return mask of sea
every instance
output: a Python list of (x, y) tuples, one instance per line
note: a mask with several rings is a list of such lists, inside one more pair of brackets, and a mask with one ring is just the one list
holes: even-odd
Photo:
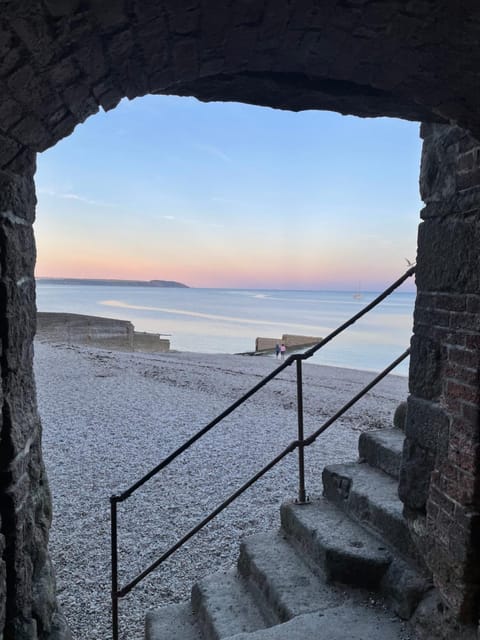
[[(37, 282), (37, 307), (39, 311), (67, 312), (130, 320), (136, 330), (159, 333), (171, 340), (171, 349), (207, 353), (242, 353), (255, 350), (255, 337), (269, 337), (280, 338), (284, 333), (324, 337), (364, 307), (377, 296), (378, 292), (280, 290), (184, 288), (157, 288), (137, 286), (109, 286), (57, 284)], [(323, 348), (310, 359), (310, 363), (374, 371), (380, 371), (409, 347), (412, 330), (415, 293), (398, 290), (372, 311)], [(402, 376), (408, 375), (408, 358), (393, 371)]]

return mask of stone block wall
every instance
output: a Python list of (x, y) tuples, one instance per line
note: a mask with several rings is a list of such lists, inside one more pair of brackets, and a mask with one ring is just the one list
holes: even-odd
[(480, 590), (480, 410), (480, 143), (460, 128), (441, 125), (422, 125), (422, 136), (424, 140), (420, 183), (421, 194), (425, 204), (419, 229), (416, 279), (418, 292), (415, 309), (409, 384), (410, 388), (406, 421), (406, 436), (399, 490), (420, 554), (433, 574), (434, 581), (448, 607), (465, 622), (477, 621)]
[(51, 500), (41, 452), (41, 428), (36, 406), (36, 396), (32, 367), (35, 326), (35, 289), (34, 276), (35, 248), (32, 227), (36, 202), (33, 178), (35, 168), (34, 155), (27, 154), (20, 158), (22, 174), (13, 170), (0, 172), (0, 371), (1, 379), (0, 396), (1, 410), (0, 441), (0, 548), (2, 552), (0, 563), (0, 638), (20, 640), (66, 640), (70, 636), (55, 601), (55, 581), (47, 549), (51, 512)]
[[(325, 109), (365, 116), (384, 115), (434, 122), (458, 122), (480, 135), (480, 112), (478, 108), (479, 26), (477, 3), (403, 2), (280, 0), (225, 2), (218, 0), (89, 0), (30, 0), (26, 2), (3, 2), (0, 26), (0, 373), (1, 432), (0, 549), (5, 550), (0, 561), (0, 640), (40, 640), (67, 637), (53, 598), (54, 583), (46, 550), (51, 504), (40, 451), (41, 440), (32, 371), (32, 342), (35, 326), (33, 221), (35, 204), (33, 183), (34, 153), (51, 147), (99, 109), (113, 109), (123, 97), (133, 98), (147, 93), (193, 95), (205, 100), (237, 100), (287, 109)], [(446, 602), (465, 619), (474, 618), (478, 600), (479, 427), (478, 366), (480, 148), (477, 142), (458, 127), (425, 126), (421, 184), (425, 207), (419, 233), (417, 285), (419, 289), (412, 346), (410, 395), (406, 424), (405, 460), (399, 487), (421, 555), (431, 569)]]

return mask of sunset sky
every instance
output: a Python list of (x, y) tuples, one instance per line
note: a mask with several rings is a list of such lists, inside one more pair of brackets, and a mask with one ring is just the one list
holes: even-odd
[(223, 287), (376, 290), (402, 274), (407, 266), (405, 259), (414, 260), (421, 202), (418, 193), (420, 150), (418, 124), (389, 119), (362, 119), (323, 112), (293, 113), (233, 103), (202, 104), (194, 99), (150, 96), (130, 102), (125, 100), (113, 111), (93, 116), (69, 137), (39, 156), (36, 180), (38, 201), (36, 231), (38, 251), (37, 276), (178, 280), (195, 287)]

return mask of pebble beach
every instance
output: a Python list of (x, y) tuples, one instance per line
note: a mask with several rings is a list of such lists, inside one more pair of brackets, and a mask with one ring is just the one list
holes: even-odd
[[(117, 352), (36, 340), (35, 367), (39, 410), (43, 426), (43, 450), (53, 498), (53, 519), (49, 548), (56, 569), (58, 598), (71, 627), (73, 639), (100, 640), (110, 638), (110, 543), (109, 496), (122, 492), (280, 364), (274, 358), (188, 353), (145, 354)], [(120, 582), (124, 585), (296, 438), (297, 413), (295, 368), (288, 368), (119, 507)], [(295, 453), (288, 456), (120, 602), (121, 639), (142, 640), (145, 611), (186, 599), (195, 580), (236, 562), (240, 540), (252, 533), (278, 527), (280, 502), (297, 497), (297, 458)], [(407, 395), (407, 378), (391, 374), (306, 450), (306, 491), (312, 495), (321, 494), (321, 469), (327, 464), (356, 460), (358, 435), (363, 430), (391, 427), (394, 409)], [(315, 430), (376, 375), (370, 372), (304, 364), (304, 410), (305, 436)]]

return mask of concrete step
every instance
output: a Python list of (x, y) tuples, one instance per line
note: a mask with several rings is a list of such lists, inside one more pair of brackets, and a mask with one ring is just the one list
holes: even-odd
[(413, 636), (405, 624), (378, 606), (352, 605), (346, 604), (326, 611), (309, 613), (296, 617), (290, 621), (274, 627), (248, 634), (243, 633), (234, 636), (228, 640), (412, 640)]
[(377, 533), (403, 555), (410, 558), (415, 558), (415, 549), (410, 537), (406, 521), (402, 514), (403, 506), (397, 495), (397, 481), (388, 475), (365, 464), (351, 463), (347, 464), (330, 465), (324, 468), (322, 475), (325, 496), (351, 516)]
[(379, 540), (350, 518), (347, 514), (324, 498), (313, 499), (307, 504), (301, 505), (291, 502), (283, 504), (281, 508), (281, 521), (283, 529), (306, 556), (324, 570), (327, 580), (370, 589), (377, 589), (392, 560), (392, 554)]
[(145, 640), (202, 640), (200, 629), (194, 617), (190, 603), (181, 603), (183, 604), (169, 605), (147, 613), (145, 625)]
[(239, 572), (249, 581), (249, 586), (256, 600), (265, 612), (270, 612), (269, 618), (274, 625), (299, 615), (316, 610), (320, 611), (343, 603), (346, 597), (344, 592), (334, 587), (330, 588), (320, 577), (316, 575), (303, 559), (278, 531), (253, 535), (244, 540), (241, 545), (238, 563)]
[(379, 469), (398, 480), (399, 476), (405, 434), (399, 429), (392, 428), (365, 432), (361, 433), (359, 440), (359, 452), (360, 460), (366, 462), (371, 466)]
[(300, 505), (293, 503), (284, 503), (281, 508), (282, 527), (295, 545), (310, 559), (322, 567), (328, 581), (340, 582), (350, 586), (366, 588), (378, 591), (393, 611), (404, 619), (409, 619), (426, 591), (431, 587), (430, 582), (414, 567), (397, 555), (387, 544), (355, 522), (345, 513), (324, 498), (316, 498), (306, 505)]
[(193, 611), (197, 618), (204, 640), (219, 640), (241, 632), (248, 632), (264, 628), (269, 624), (256, 605), (253, 598), (244, 581), (238, 573), (236, 567), (225, 571), (220, 571), (200, 580), (193, 586), (191, 599)]

